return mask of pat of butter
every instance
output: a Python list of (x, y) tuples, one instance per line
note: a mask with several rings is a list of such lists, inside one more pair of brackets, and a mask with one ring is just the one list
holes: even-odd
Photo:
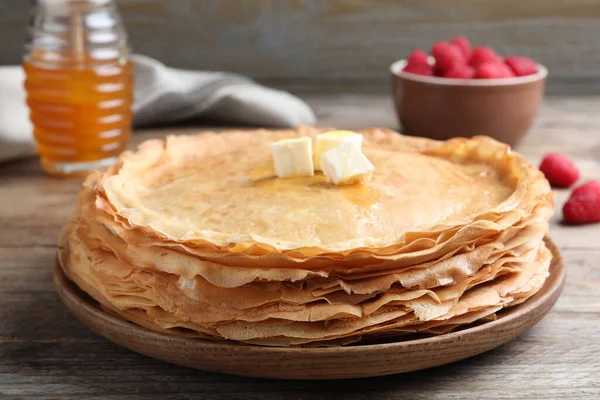
[(340, 145), (347, 142), (356, 145), (358, 149), (361, 149), (363, 140), (363, 136), (355, 132), (341, 130), (343, 131), (332, 131), (317, 135), (314, 154), (314, 162), (315, 170), (318, 171), (322, 170), (321, 163), (321, 157), (323, 153)]
[(346, 142), (338, 146), (323, 153), (321, 159), (321, 165), (323, 172), (333, 183), (337, 185), (368, 181), (371, 177), (374, 166), (356, 145)]
[(280, 140), (271, 144), (274, 163), (276, 173), (279, 178), (303, 176), (310, 176), (314, 175), (314, 170), (312, 152), (312, 139), (309, 137), (300, 137), (302, 138), (284, 139)]

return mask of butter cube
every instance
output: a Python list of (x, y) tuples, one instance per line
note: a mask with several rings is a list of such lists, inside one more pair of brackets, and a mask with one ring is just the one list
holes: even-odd
[(363, 136), (355, 132), (342, 130), (340, 131), (332, 131), (317, 135), (314, 154), (314, 162), (315, 170), (318, 171), (322, 170), (321, 165), (321, 157), (323, 153), (340, 145), (347, 142), (356, 145), (358, 149), (361, 149), (363, 140)]
[(274, 163), (276, 173), (279, 178), (303, 176), (310, 176), (314, 175), (314, 170), (312, 152), (312, 139), (309, 137), (300, 137), (302, 138), (284, 139), (280, 140), (271, 144)]
[(368, 181), (371, 177), (374, 166), (356, 145), (349, 142), (345, 142), (338, 146), (323, 153), (321, 157), (321, 165), (323, 172), (331, 182), (337, 185)]

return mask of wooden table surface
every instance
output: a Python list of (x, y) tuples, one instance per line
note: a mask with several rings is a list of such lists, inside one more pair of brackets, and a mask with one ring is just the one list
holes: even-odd
[[(568, 276), (565, 290), (555, 307), (541, 323), (519, 338), (495, 350), (454, 364), (409, 374), (349, 381), (273, 381), (213, 374), (171, 365), (142, 356), (122, 348), (89, 331), (69, 313), (57, 298), (51, 279), (58, 230), (72, 215), (81, 180), (59, 180), (43, 176), (35, 159), (0, 166), (0, 398), (89, 399), (169, 399), (182, 398), (281, 399), (330, 398), (333, 394), (349, 399), (557, 399), (600, 398), (600, 224), (577, 227), (562, 225), (560, 209), (568, 196), (568, 191), (556, 191), (557, 213), (551, 221), (551, 235), (561, 248), (567, 263)], [(536, 165), (546, 152), (560, 151), (572, 157), (582, 171), (583, 179), (600, 179), (600, 97), (552, 96), (545, 99), (537, 126), (517, 149)], [(387, 93), (350, 95), (339, 92), (323, 95), (308, 92), (302, 94), (317, 112), (320, 125), (354, 128), (373, 126), (397, 127)], [(187, 127), (137, 131), (133, 142), (174, 133), (193, 133), (207, 128)]]

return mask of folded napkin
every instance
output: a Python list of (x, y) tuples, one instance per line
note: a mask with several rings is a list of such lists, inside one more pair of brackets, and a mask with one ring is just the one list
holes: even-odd
[[(145, 126), (158, 123), (169, 123), (192, 119), (208, 118), (225, 122), (234, 125), (248, 125), (274, 127), (291, 127), (304, 124), (310, 125), (315, 123), (315, 115), (307, 104), (289, 93), (264, 87), (243, 76), (229, 73), (181, 70), (170, 68), (151, 58), (134, 54), (135, 101), (133, 106), (135, 126)], [(24, 75), (20, 66), (0, 67), (0, 162), (35, 154), (35, 148), (32, 135), (32, 127), (29, 121), (23, 86)]]

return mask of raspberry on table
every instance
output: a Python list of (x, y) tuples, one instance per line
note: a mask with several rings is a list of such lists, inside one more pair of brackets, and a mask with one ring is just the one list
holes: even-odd
[(505, 57), (504, 61), (507, 66), (509, 66), (516, 76), (523, 76), (535, 74), (538, 70), (537, 65), (531, 58), (524, 57), (513, 55)]
[(578, 169), (574, 162), (564, 155), (557, 153), (550, 153), (543, 158), (539, 168), (551, 185), (552, 187), (563, 188), (567, 188), (573, 185), (579, 178), (580, 174)]
[(435, 43), (432, 48), (431, 53), (435, 60), (435, 72), (443, 76), (445, 72), (446, 72), (458, 65), (466, 65), (466, 60), (460, 49), (456, 46), (444, 41), (440, 41)]
[(513, 72), (505, 64), (494, 62), (487, 62), (478, 65), (475, 69), (475, 78), (480, 79), (492, 79), (507, 78), (514, 77)]
[(434, 74), (433, 66), (432, 66), (428, 64), (407, 64), (403, 69), (404, 72), (407, 72), (420, 75), (429, 76), (433, 76)]
[(429, 65), (428, 56), (424, 51), (420, 49), (416, 49), (411, 52), (408, 58), (407, 63), (409, 65)]
[(600, 182), (599, 182), (595, 180), (590, 180), (581, 185), (574, 189), (571, 195), (571, 197), (584, 197), (591, 192), (598, 191), (600, 191)]
[(489, 47), (482, 46), (480, 47), (475, 47), (472, 52), (469, 58), (469, 65), (475, 68), (481, 64), (486, 63), (501, 63), (502, 59), (493, 49)]
[(473, 78), (475, 75), (475, 69), (467, 65), (459, 65), (454, 67), (444, 74), (444, 77), (448, 78), (469, 79)]
[(468, 38), (467, 38), (463, 36), (459, 36), (461, 37), (456, 37), (451, 40), (450, 43), (454, 45), (460, 49), (465, 59), (468, 59), (470, 54), (471, 44)]
[(563, 215), (565, 222), (573, 224), (579, 224), (600, 222), (600, 182), (596, 181), (589, 181), (573, 190), (573, 191), (567, 202), (563, 205)]

